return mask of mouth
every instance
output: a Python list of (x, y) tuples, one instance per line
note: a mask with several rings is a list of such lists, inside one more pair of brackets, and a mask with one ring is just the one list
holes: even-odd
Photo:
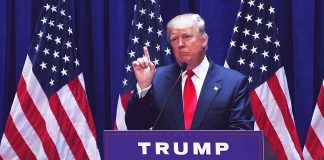
[(190, 53), (188, 52), (180, 52), (179, 55), (188, 55)]

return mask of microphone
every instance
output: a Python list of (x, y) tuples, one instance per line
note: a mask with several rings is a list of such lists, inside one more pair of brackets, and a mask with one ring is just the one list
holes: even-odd
[(153, 130), (155, 127), (162, 113), (167, 106), (167, 104), (174, 90), (176, 85), (179, 82), (181, 75), (182, 77), (182, 73), (187, 69), (187, 65), (188, 64), (185, 63), (181, 64), (181, 71), (173, 86), (172, 87), (172, 88), (165, 100), (163, 104), (163, 106), (161, 110), (158, 115), (158, 116), (155, 121), (153, 125), (150, 129), (151, 130)]

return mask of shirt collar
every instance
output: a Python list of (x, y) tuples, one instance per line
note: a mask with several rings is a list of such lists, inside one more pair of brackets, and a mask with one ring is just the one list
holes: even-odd
[(209, 66), (209, 62), (207, 58), (207, 56), (205, 56), (203, 60), (197, 67), (193, 69), (193, 71), (198, 78), (202, 80), (203, 80), (206, 75), (208, 71)]
[[(207, 56), (205, 56), (202, 62), (196, 67), (192, 70), (199, 79), (204, 80), (204, 78), (205, 78), (208, 71), (209, 66), (209, 62), (207, 58)], [(182, 76), (186, 75), (186, 71), (185, 71)]]

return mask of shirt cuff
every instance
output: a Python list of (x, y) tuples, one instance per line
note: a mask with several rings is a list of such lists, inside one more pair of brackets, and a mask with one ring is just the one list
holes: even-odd
[(147, 93), (148, 92), (152, 85), (152, 84), (146, 88), (142, 89), (139, 87), (138, 82), (136, 85), (137, 89), (137, 93), (139, 97), (139, 98), (143, 98)]

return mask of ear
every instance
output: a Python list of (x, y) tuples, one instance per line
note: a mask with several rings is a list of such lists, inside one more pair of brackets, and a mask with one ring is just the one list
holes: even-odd
[(201, 37), (201, 40), (204, 48), (205, 47), (208, 45), (208, 35), (205, 35)]

